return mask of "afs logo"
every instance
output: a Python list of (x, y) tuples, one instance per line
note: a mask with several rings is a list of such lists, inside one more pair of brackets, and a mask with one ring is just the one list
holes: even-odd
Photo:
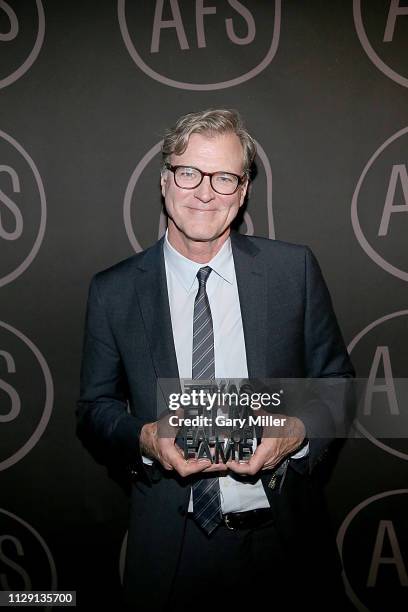
[(403, 86), (408, 88), (408, 65), (407, 61), (408, 49), (408, 7), (403, 0), (393, 0), (376, 2), (365, 0), (354, 0), (353, 5), (354, 23), (360, 42), (369, 58), (378, 69), (388, 77)]
[(158, 0), (143, 3), (118, 0), (118, 20), (125, 45), (135, 64), (150, 77), (166, 85), (187, 90), (204, 91), (223, 89), (240, 84), (258, 75), (271, 63), (278, 49), (281, 23), (281, 0), (263, 0), (256, 2), (232, 0), (212, 0), (211, 5), (201, 0)]
[(45, 30), (45, 20), (44, 11), (41, 0), (29, 0), (25, 2), (14, 0), (2, 1), (0, 3), (0, 55), (2, 59), (0, 73), (0, 88), (4, 88), (19, 79), (32, 65), (40, 53), (44, 38)]
[[(23, 458), (38, 442), (47, 426), (51, 414), (53, 402), (53, 384), (50, 371), (44, 357), (35, 345), (22, 333), (4, 322), (0, 322), (0, 425), (0, 471), (8, 468)], [(31, 385), (27, 385), (27, 380), (32, 381)]]
[[(138, 252), (150, 246), (165, 233), (167, 222), (166, 216), (161, 207), (160, 180), (161, 148), (163, 142), (160, 141), (149, 150), (137, 165), (131, 176), (126, 189), (123, 210), (125, 228), (130, 242), (134, 250)], [(253, 235), (257, 226), (257, 234), (275, 238), (275, 231), (272, 201), (272, 172), (269, 160), (264, 150), (257, 141), (257, 157), (255, 161), (258, 173), (254, 181), (250, 183), (249, 204), (250, 212), (244, 211), (243, 222), (240, 231), (245, 230), (246, 235)], [(142, 244), (139, 240), (139, 236), (145, 236), (147, 241)], [(265, 201), (266, 203), (266, 219), (265, 216)]]
[(363, 501), (348, 514), (338, 532), (337, 542), (344, 569), (343, 574), (347, 593), (358, 612), (383, 612), (387, 610), (402, 612), (408, 608), (408, 532), (406, 518), (408, 514), (408, 489), (399, 489), (375, 495)]
[(371, 323), (353, 339), (348, 348), (358, 372), (367, 377), (367, 383), (358, 419), (354, 422), (358, 430), (377, 447), (401, 459), (408, 460), (408, 440), (406, 436), (408, 429), (408, 397), (407, 387), (408, 339), (408, 310), (401, 310), (387, 315)]
[(42, 180), (38, 170), (32, 158), (15, 139), (0, 130), (0, 243), (2, 255), (0, 262), (0, 287), (14, 280), (28, 268), (35, 258), (40, 248), (44, 236), (46, 224), (46, 200)]
[(33, 527), (21, 518), (3, 509), (0, 509), (0, 589), (4, 591), (13, 590), (20, 591), (57, 590), (57, 577), (55, 564), (50, 551), (45, 541)]
[(390, 137), (376, 150), (367, 163), (359, 179), (352, 199), (351, 214), (352, 225), (357, 239), (360, 245), (369, 257), (378, 265), (391, 274), (403, 280), (408, 282), (408, 262), (406, 258), (406, 249), (400, 247), (406, 243), (408, 224), (408, 164), (406, 154), (408, 142), (408, 127), (405, 127)]

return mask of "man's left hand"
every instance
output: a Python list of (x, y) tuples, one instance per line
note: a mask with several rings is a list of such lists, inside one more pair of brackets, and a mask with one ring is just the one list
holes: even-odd
[(248, 462), (244, 462), (230, 461), (226, 464), (230, 470), (243, 475), (253, 475), (261, 470), (265, 470), (273, 468), (279, 464), (286, 456), (294, 453), (301, 445), (305, 438), (306, 433), (304, 424), (298, 417), (284, 417), (284, 415), (275, 415), (285, 419), (285, 425), (282, 427), (265, 427), (261, 443), (257, 447), (255, 452)]

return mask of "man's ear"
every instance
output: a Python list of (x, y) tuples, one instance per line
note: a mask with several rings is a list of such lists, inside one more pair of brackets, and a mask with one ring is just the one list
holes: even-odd
[(167, 179), (167, 170), (166, 170), (161, 173), (160, 185), (161, 183), (161, 192), (163, 197), (165, 197), (165, 190)]

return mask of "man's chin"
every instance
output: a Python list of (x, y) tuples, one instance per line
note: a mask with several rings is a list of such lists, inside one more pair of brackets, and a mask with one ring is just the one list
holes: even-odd
[(196, 231), (194, 232), (184, 232), (185, 237), (194, 242), (213, 242), (216, 240), (227, 234), (227, 229), (222, 232)]
[(169, 225), (169, 230), (170, 234), (174, 233), (174, 237), (177, 241), (177, 234), (183, 240), (200, 243), (213, 242), (228, 236), (229, 232), (229, 226), (223, 228), (217, 227), (213, 227), (209, 224), (200, 224), (202, 223), (184, 225), (183, 223), (177, 224), (173, 221)]

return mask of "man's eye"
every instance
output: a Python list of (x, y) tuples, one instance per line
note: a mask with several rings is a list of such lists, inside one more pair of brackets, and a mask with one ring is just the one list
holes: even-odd
[(226, 184), (233, 183), (235, 179), (236, 178), (231, 175), (225, 174), (221, 174), (223, 175), (217, 175), (216, 180), (220, 183), (228, 183)]
[(193, 178), (195, 177), (197, 173), (194, 169), (190, 168), (184, 168), (179, 170), (180, 174), (183, 178)]

